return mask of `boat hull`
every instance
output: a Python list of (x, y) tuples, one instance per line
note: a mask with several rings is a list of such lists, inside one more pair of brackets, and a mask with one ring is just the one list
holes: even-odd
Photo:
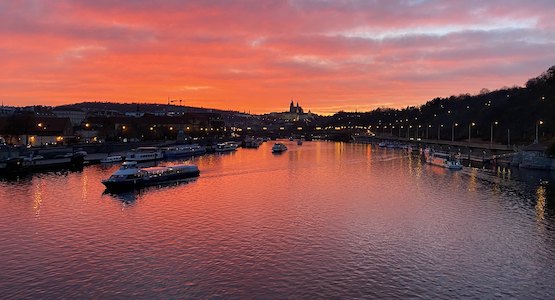
[(146, 178), (139, 178), (127, 180), (122, 180), (116, 181), (106, 180), (102, 181), (108, 191), (122, 191), (127, 190), (138, 189), (143, 187), (159, 185), (197, 177), (200, 175), (200, 171), (196, 170), (197, 171), (182, 172), (173, 174), (169, 174), (155, 177)]

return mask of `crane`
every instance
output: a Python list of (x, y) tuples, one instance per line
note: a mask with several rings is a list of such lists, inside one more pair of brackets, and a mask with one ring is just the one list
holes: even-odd
[(172, 100), (168, 99), (168, 105), (170, 105), (170, 104), (175, 102), (179, 102), (179, 106), (182, 106), (182, 99), (176, 100)]

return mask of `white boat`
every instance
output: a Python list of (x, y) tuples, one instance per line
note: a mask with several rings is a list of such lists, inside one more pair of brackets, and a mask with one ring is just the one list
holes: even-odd
[(178, 145), (167, 147), (162, 149), (162, 152), (165, 158), (173, 158), (178, 157), (189, 156), (200, 155), (206, 153), (206, 148), (202, 146), (195, 144), (191, 144), (193, 145)]
[(275, 143), (272, 148), (272, 152), (275, 153), (279, 153), (283, 152), (287, 150), (287, 147), (282, 143)]
[(122, 156), (118, 156), (120, 155), (116, 156), (108, 156), (100, 160), (100, 163), (108, 164), (111, 163), (119, 162), (123, 161), (123, 160)]
[(438, 166), (454, 170), (461, 170), (463, 167), (459, 160), (452, 155), (447, 153), (439, 152), (432, 152), (426, 149), (425, 154), (425, 158), (427, 163)]
[(238, 144), (234, 142), (225, 142), (223, 143), (217, 144), (215, 150), (217, 152), (227, 152), (236, 151), (238, 147)]
[(126, 160), (129, 161), (133, 161), (140, 162), (160, 160), (164, 157), (163, 156), (162, 152), (156, 147), (140, 147), (131, 151), (126, 154)]
[(120, 168), (107, 179), (101, 182), (110, 190), (121, 190), (137, 188), (159, 184), (172, 181), (177, 181), (188, 178), (199, 176), (200, 172), (197, 166), (184, 164), (180, 165), (139, 168), (137, 162), (124, 162)]

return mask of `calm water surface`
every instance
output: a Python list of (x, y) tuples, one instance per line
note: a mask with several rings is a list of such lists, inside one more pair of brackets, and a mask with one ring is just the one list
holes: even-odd
[[(271, 154), (269, 142), (255, 150), (245, 149), (226, 155), (208, 155), (191, 160), (200, 167), (201, 177), (188, 183), (144, 189), (138, 192), (119, 195), (105, 194), (101, 181), (119, 167), (90, 166), (79, 172), (44, 173), (15, 181), (2, 180), (0, 184), (0, 292), (2, 298), (199, 298), (405, 298), (412, 297), (435, 298), (467, 297), (476, 298), (555, 298), (555, 180), (553, 173), (471, 169), (455, 172), (424, 164), (417, 156), (411, 156), (400, 150), (378, 149), (372, 146), (322, 142), (307, 142), (300, 146), (290, 142), (288, 151), (280, 155)], [(550, 180), (549, 184), (540, 186), (539, 179)]]

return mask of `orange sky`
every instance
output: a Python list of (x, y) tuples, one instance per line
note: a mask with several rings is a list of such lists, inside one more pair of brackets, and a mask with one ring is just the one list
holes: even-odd
[(545, 1), (458, 1), (407, 0), (401, 1), (147, 1), (29, 1), (0, 1), (0, 99), (7, 105), (52, 105), (95, 100), (125, 102), (167, 102), (167, 98), (182, 99), (186, 105), (231, 109), (256, 113), (286, 110), (291, 97), (316, 113), (329, 113), (341, 110), (370, 110), (380, 106), (399, 107), (421, 104), (433, 97), (464, 93), (477, 93), (482, 88), (496, 89), (505, 86), (520, 85), (555, 64), (555, 1)]

